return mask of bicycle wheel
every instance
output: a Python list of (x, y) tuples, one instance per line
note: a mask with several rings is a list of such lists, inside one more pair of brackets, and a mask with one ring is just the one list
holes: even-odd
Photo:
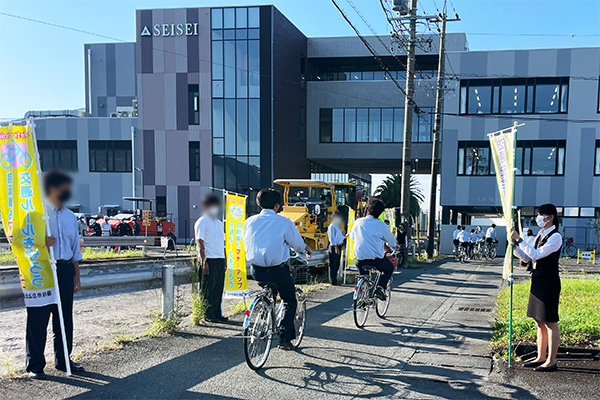
[(495, 259), (497, 254), (496, 253), (496, 249), (494, 246), (490, 251), (489, 257), (491, 258), (489, 259)]
[(291, 340), (291, 343), (294, 348), (298, 348), (303, 338), (306, 321), (306, 296), (300, 288), (296, 288), (297, 307), (296, 314), (294, 321), (295, 335), (296, 335), (295, 339)]
[(461, 252), (459, 255), (459, 259), (460, 263), (465, 263), (466, 259), (466, 254), (465, 252)]
[(390, 277), (390, 280), (387, 285), (385, 292), (386, 296), (386, 301), (381, 301), (380, 299), (376, 298), (375, 299), (375, 310), (378, 317), (383, 318), (384, 318), (385, 314), (386, 314), (390, 304), (391, 299), (392, 285), (392, 280)]
[(566, 247), (565, 252), (569, 257), (573, 257), (572, 258), (577, 256), (577, 250), (576, 246), (572, 245), (570, 245)]
[(272, 323), (271, 310), (268, 303), (265, 299), (258, 299), (251, 308), (251, 311), (244, 324), (246, 327), (244, 331), (244, 353), (247, 364), (251, 369), (256, 370), (262, 367), (266, 361), (270, 351), (272, 339)]
[(354, 298), (353, 308), (354, 320), (355, 324), (358, 328), (362, 328), (365, 324), (368, 316), (369, 306), (369, 285), (367, 281), (362, 278), (355, 289)]

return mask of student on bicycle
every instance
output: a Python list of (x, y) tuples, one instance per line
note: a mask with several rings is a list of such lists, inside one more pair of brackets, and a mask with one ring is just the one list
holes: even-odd
[(386, 300), (385, 289), (392, 275), (394, 267), (390, 260), (385, 257), (385, 251), (384, 244), (387, 243), (389, 247), (399, 248), (397, 241), (387, 225), (382, 221), (378, 219), (385, 207), (383, 201), (374, 197), (370, 197), (366, 209), (367, 216), (356, 220), (349, 234), (354, 244), (354, 254), (357, 261), (356, 264), (361, 274), (365, 274), (364, 267), (368, 266), (372, 266), (383, 273), (381, 277), (375, 292), (375, 296), (384, 301)]
[(247, 263), (252, 266), (252, 275), (257, 282), (272, 282), (277, 284), (277, 290), (283, 302), (284, 308), (284, 314), (281, 325), (281, 333), (279, 347), (284, 350), (292, 350), (291, 340), (295, 339), (294, 319), (296, 313), (297, 303), (294, 282), (290, 274), (288, 263), (291, 248), (298, 253), (305, 253), (310, 256), (312, 252), (311, 248), (305, 244), (300, 234), (291, 220), (276, 214), (283, 209), (281, 194), (272, 188), (266, 188), (259, 191), (256, 200), (262, 211), (246, 220), (243, 231), (243, 239)]
[(461, 231), (461, 227), (459, 224), (455, 230), (454, 229), (453, 236), (453, 243), (457, 251), (459, 244), (458, 236)]
[(496, 226), (497, 225), (493, 224), (486, 230), (485, 238), (486, 236), (486, 242), (488, 247), (492, 247), (491, 246), (495, 239), (496, 241), (496, 229), (495, 231)]
[(468, 255), (469, 251), (469, 239), (470, 235), (465, 226), (461, 226), (461, 230), (457, 237), (459, 241), (459, 245), (464, 248), (466, 254)]

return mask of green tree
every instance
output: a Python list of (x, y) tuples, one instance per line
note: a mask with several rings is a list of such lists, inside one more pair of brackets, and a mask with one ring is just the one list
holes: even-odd
[[(392, 174), (385, 179), (382, 184), (377, 187), (374, 193), (375, 196), (380, 198), (386, 205), (386, 207), (399, 207), (401, 200), (401, 174)], [(413, 175), (410, 176), (410, 212), (411, 220), (415, 221), (421, 210), (420, 203), (425, 200), (419, 183)]]

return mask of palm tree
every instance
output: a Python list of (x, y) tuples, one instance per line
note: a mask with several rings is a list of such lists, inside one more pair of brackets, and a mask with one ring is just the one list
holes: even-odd
[[(401, 174), (392, 174), (385, 179), (382, 184), (377, 187), (374, 195), (379, 198), (385, 203), (387, 207), (399, 207), (401, 200)], [(411, 220), (414, 221), (418, 216), (420, 212), (420, 202), (424, 201), (424, 197), (419, 184), (414, 175), (411, 175), (410, 180), (410, 212)]]

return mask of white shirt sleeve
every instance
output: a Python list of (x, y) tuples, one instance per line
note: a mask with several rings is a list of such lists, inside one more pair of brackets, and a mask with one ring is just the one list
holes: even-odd
[(77, 232), (73, 237), (74, 237), (72, 245), (72, 248), (73, 256), (71, 260), (72, 262), (76, 262), (81, 261), (83, 257), (80, 248), (80, 237), (78, 233), (78, 228), (78, 222), (76, 218), (74, 218), (74, 231)]
[(306, 252), (306, 245), (302, 237), (292, 221), (286, 218), (289, 223), (287, 228), (284, 234), (284, 239), (287, 244), (295, 251), (302, 254)]
[(529, 258), (518, 246), (516, 247), (514, 247), (514, 252), (513, 250), (514, 255), (518, 257), (520, 259), (525, 262), (530, 262), (531, 260), (530, 256)]
[(196, 225), (195, 228), (195, 239), (197, 240), (199, 239), (204, 241), (205, 240), (206, 232), (204, 221), (200, 220)]
[(394, 247), (399, 246), (395, 237), (392, 233), (388, 226), (384, 224), (385, 225), (385, 229), (383, 231), (382, 238), (390, 247)]
[(538, 260), (547, 256), (559, 250), (562, 244), (562, 237), (559, 233), (555, 233), (549, 237), (546, 243), (536, 249), (528, 243), (524, 241), (517, 247), (524, 254), (532, 260)]

